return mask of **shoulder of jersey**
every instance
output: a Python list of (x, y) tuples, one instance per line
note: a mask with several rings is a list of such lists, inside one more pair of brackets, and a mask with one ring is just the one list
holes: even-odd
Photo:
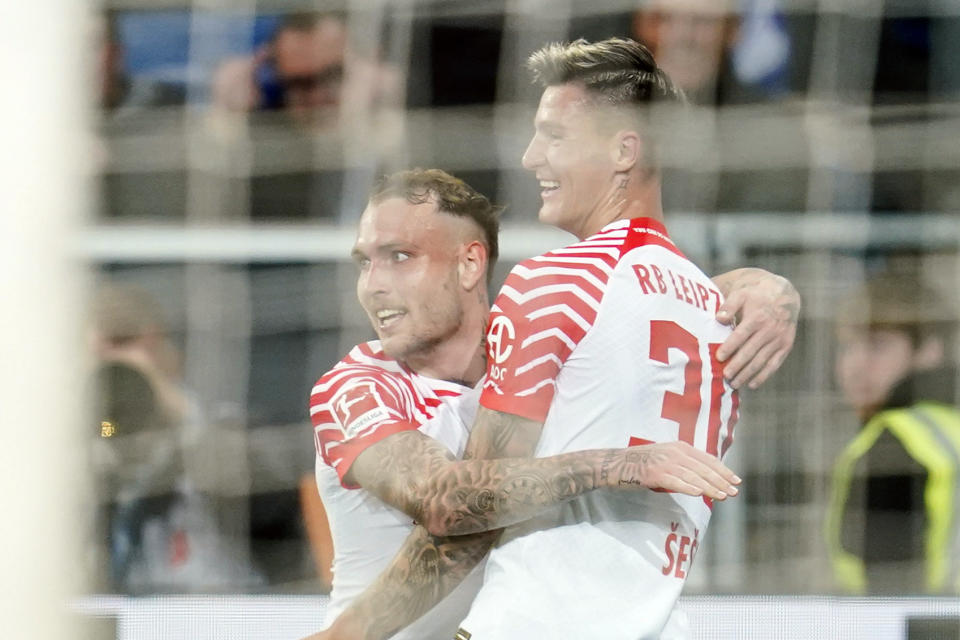
[(382, 380), (390, 378), (410, 378), (409, 373), (395, 360), (386, 355), (381, 349), (379, 341), (369, 341), (356, 346), (339, 362), (335, 366), (320, 377), (314, 385), (311, 395), (311, 404), (327, 401), (342, 384), (357, 377), (372, 378)]
[(339, 362), (316, 382), (311, 392), (310, 405), (313, 407), (330, 402), (344, 386), (351, 383), (374, 384), (382, 388), (391, 390), (389, 394), (397, 398), (408, 398), (418, 407), (435, 406), (438, 400), (424, 397), (424, 389), (429, 388), (436, 397), (460, 396), (464, 389), (457, 384), (436, 380), (427, 381), (426, 385), (416, 382), (420, 377), (383, 352), (379, 341), (374, 340), (357, 345)]
[(591, 307), (597, 306), (602, 298), (604, 289), (620, 258), (629, 229), (627, 224), (608, 229), (584, 240), (523, 261), (513, 268), (500, 294), (520, 306), (532, 300), (546, 296), (545, 303), (557, 296), (578, 298)]

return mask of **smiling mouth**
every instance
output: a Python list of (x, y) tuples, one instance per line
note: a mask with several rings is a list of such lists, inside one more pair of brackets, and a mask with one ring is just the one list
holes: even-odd
[(405, 314), (405, 312), (391, 309), (392, 310), (381, 310), (376, 313), (377, 327), (381, 330), (388, 329), (399, 322)]
[(560, 185), (559, 181), (541, 180), (540, 179), (539, 183), (541, 190), (541, 197), (548, 197), (550, 194), (559, 189)]

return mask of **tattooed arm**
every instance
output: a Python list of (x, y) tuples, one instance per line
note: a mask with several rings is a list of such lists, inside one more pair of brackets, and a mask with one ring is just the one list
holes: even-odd
[[(449, 538), (433, 536), (421, 526), (417, 526), (388, 567), (338, 618), (324, 634), (316, 636), (317, 640), (380, 640), (411, 624), (452, 591), (485, 555), (499, 537), (500, 529), (483, 533)], [(480, 406), (462, 462), (491, 462), (508, 457), (519, 458), (532, 456), (542, 428), (541, 423), (487, 409)]]
[[(663, 488), (699, 496), (702, 491), (735, 494), (736, 490), (729, 482), (740, 481), (716, 459), (683, 443), (654, 444), (622, 450), (591, 451), (531, 460), (543, 424), (481, 407), (463, 461), (439, 460), (435, 454), (427, 465), (411, 462), (409, 467), (430, 478), (439, 474), (443, 478), (434, 489), (437, 496), (416, 507), (423, 513), (437, 511), (449, 530), (476, 531), (531, 517), (546, 507), (596, 487), (634, 487)], [(499, 530), (453, 537), (435, 536), (421, 526), (416, 527), (387, 569), (338, 618), (328, 631), (310, 638), (383, 639), (416, 620), (449, 593), (485, 555), (499, 535)], [(379, 478), (373, 482), (390, 484), (391, 498), (410, 489)], [(365, 466), (358, 469), (360, 477), (374, 473)], [(371, 456), (367, 462), (385, 464), (380, 456)], [(402, 456), (404, 444), (390, 453)], [(478, 487), (483, 487), (484, 499), (478, 500)], [(446, 509), (458, 515), (444, 517)], [(383, 441), (398, 440), (399, 433)]]
[(713, 281), (723, 293), (725, 300), (717, 315), (717, 319), (725, 324), (737, 323), (734, 331), (723, 344), (717, 354), (721, 361), (728, 361), (723, 374), (736, 389), (748, 383), (750, 388), (755, 389), (765, 382), (779, 367), (793, 346), (801, 304), (800, 294), (789, 280), (758, 268), (742, 268), (713, 277)]
[(499, 528), (534, 517), (545, 508), (600, 488), (645, 488), (652, 485), (679, 492), (722, 500), (736, 493), (734, 475), (718, 459), (681, 442), (632, 448), (573, 452), (546, 458), (530, 458), (542, 425), (515, 416), (481, 409), (482, 419), (475, 428), (464, 460), (458, 462), (441, 444), (418, 431), (401, 431), (371, 446), (357, 457), (345, 479), (364, 488), (405, 513), (436, 536), (464, 535)]
[[(457, 586), (483, 558), (499, 536), (500, 530), (490, 531), (465, 536), (447, 537), (432, 537), (423, 527), (416, 526), (388, 567), (342, 612), (328, 629), (309, 636), (302, 640), (380, 640), (388, 638), (411, 624), (428, 612)], [(455, 629), (450, 629), (451, 638)]]

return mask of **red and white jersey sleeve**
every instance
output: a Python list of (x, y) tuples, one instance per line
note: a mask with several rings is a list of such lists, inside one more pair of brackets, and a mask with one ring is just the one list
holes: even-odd
[(593, 325), (603, 297), (607, 282), (619, 259), (622, 242), (620, 234), (601, 234), (582, 242), (521, 262), (509, 274), (491, 310), (487, 332), (488, 370), (480, 405), (488, 408), (542, 422), (546, 416), (555, 392), (557, 375), (567, 358)]
[[(317, 452), (327, 465), (335, 469), (341, 481), (358, 455), (369, 446), (393, 434), (406, 430), (418, 429), (431, 418), (444, 395), (456, 395), (460, 392), (455, 386), (437, 381), (440, 388), (431, 388), (418, 376), (387, 356), (380, 350), (377, 341), (358, 345), (341, 362), (319, 379), (313, 388), (310, 399), (310, 414), (313, 425)], [(345, 488), (355, 488), (344, 483)]]
[[(315, 470), (318, 490), (328, 517), (334, 550), (334, 578), (327, 611), (328, 620), (334, 620), (387, 566), (413, 529), (412, 519), (361, 487), (346, 485), (342, 480), (356, 457), (365, 449), (400, 431), (415, 429), (446, 447), (454, 456), (461, 457), (477, 410), (479, 390), (452, 382), (420, 376), (384, 354), (377, 340), (359, 345), (317, 381), (310, 398), (310, 410), (314, 431), (316, 452)], [(451, 638), (479, 587), (479, 571), (415, 623), (393, 637), (398, 639)]]

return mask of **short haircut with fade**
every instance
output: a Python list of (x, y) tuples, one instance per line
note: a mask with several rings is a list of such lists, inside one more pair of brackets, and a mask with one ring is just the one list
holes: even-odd
[(664, 71), (658, 67), (651, 52), (641, 43), (625, 38), (611, 38), (602, 41), (591, 43), (582, 38), (568, 44), (552, 43), (531, 54), (526, 65), (534, 76), (534, 80), (543, 87), (571, 83), (580, 83), (592, 94), (612, 106), (643, 105), (659, 102), (686, 103), (683, 93)]
[[(545, 88), (566, 84), (578, 84), (583, 86), (595, 107), (608, 109), (627, 117), (639, 134), (650, 143), (658, 143), (658, 137), (650, 124), (649, 108), (656, 106), (684, 106), (687, 102), (683, 92), (656, 63), (652, 54), (646, 46), (633, 40), (621, 38), (611, 38), (592, 43), (582, 38), (569, 43), (554, 43), (547, 45), (530, 55), (526, 66), (532, 74), (534, 82)], [(655, 144), (647, 144), (644, 163), (651, 169), (658, 165)], [(598, 124), (604, 127), (615, 126), (617, 119), (599, 118)]]
[(389, 198), (401, 198), (412, 204), (423, 204), (435, 199), (439, 211), (452, 215), (471, 219), (481, 229), (488, 258), (487, 271), (487, 283), (489, 284), (499, 251), (498, 239), (500, 214), (504, 208), (492, 204), (489, 199), (478, 192), (465, 182), (439, 169), (415, 169), (402, 171), (383, 177), (374, 185), (369, 199), (372, 204), (378, 204)]

